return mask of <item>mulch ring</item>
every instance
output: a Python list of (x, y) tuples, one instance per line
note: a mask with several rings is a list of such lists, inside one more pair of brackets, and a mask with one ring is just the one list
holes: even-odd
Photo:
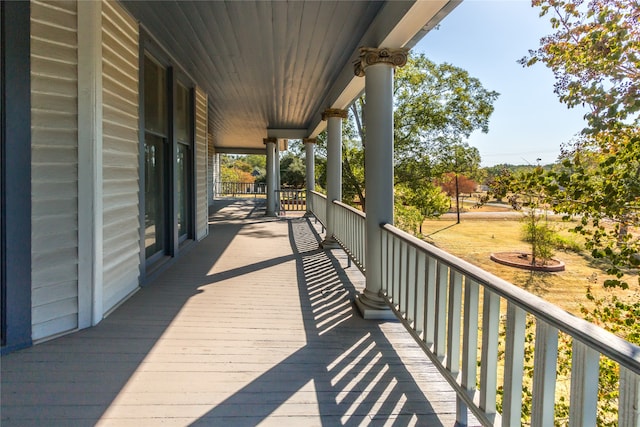
[(505, 252), (493, 253), (490, 255), (490, 259), (497, 263), (513, 267), (537, 271), (552, 272), (565, 271), (565, 263), (553, 258), (545, 260), (536, 260), (535, 266), (532, 262), (531, 253), (517, 252), (513, 252)]

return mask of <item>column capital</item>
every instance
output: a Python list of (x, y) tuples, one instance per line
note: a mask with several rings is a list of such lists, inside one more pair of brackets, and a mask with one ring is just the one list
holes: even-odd
[(360, 47), (360, 58), (354, 62), (354, 72), (356, 76), (361, 77), (365, 76), (365, 71), (368, 66), (380, 63), (387, 64), (393, 67), (401, 67), (406, 64), (408, 56), (408, 48), (376, 48)]
[(308, 144), (306, 143), (315, 144), (317, 143), (317, 138), (303, 138), (303, 144)]
[(265, 144), (272, 143), (277, 144), (278, 140), (276, 139), (278, 138), (272, 137), (268, 138), (263, 138), (263, 144), (267, 145)]
[(332, 117), (337, 117), (342, 119), (346, 119), (348, 117), (348, 113), (346, 110), (330, 108), (325, 110), (322, 114), (322, 120), (325, 121)]

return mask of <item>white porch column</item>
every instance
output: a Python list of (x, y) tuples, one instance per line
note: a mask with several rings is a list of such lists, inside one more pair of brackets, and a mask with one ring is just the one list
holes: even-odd
[(267, 201), (266, 216), (276, 216), (276, 193), (275, 193), (277, 182), (276, 160), (277, 140), (276, 138), (265, 138), (263, 141), (266, 147), (266, 152), (267, 162), (266, 166), (267, 182)]
[[(280, 154), (280, 144), (278, 140), (276, 140), (275, 151), (275, 169), (276, 173), (275, 177), (276, 177), (275, 191), (278, 192), (281, 188), (281, 177)], [(280, 194), (276, 193), (276, 202), (279, 202)]]
[(220, 153), (214, 153), (212, 159), (212, 199), (216, 199), (219, 196), (221, 187), (220, 182)]
[(339, 248), (340, 246), (334, 237), (335, 225), (333, 200), (342, 201), (342, 119), (347, 118), (347, 111), (339, 109), (326, 109), (321, 118), (327, 121), (327, 178), (326, 235), (324, 240), (321, 244), (322, 248), (330, 249)]
[(311, 214), (313, 207), (311, 204), (312, 197), (310, 192), (315, 190), (315, 150), (316, 138), (304, 138), (303, 141), (305, 148), (305, 155), (306, 177), (306, 210), (307, 214)]
[(366, 289), (356, 298), (356, 303), (365, 319), (388, 319), (395, 317), (379, 295), (383, 285), (381, 256), (382, 254), (380, 225), (384, 223), (393, 224), (393, 210), (394, 206), (393, 183), (393, 81), (394, 67), (404, 65), (407, 60), (407, 49), (398, 49), (360, 48), (360, 61), (355, 64), (356, 75), (365, 77), (365, 92), (366, 96), (365, 117), (367, 144), (365, 151), (366, 231)]

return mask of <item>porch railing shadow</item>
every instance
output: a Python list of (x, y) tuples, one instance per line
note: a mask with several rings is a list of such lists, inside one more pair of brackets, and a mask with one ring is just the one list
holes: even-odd
[[(290, 243), (296, 258), (298, 288), (303, 312), (312, 314), (304, 317), (306, 345), (267, 371), (209, 411), (191, 425), (257, 425), (273, 414), (295, 394), (312, 386), (319, 406), (318, 413), (323, 426), (391, 423), (396, 426), (413, 425), (443, 426), (438, 414), (455, 411), (455, 397), (451, 394), (448, 402), (426, 396), (424, 390), (441, 391), (447, 383), (434, 381), (434, 372), (423, 363), (407, 363), (407, 357), (414, 360), (421, 357), (421, 350), (416, 348), (415, 353), (398, 351), (386, 337), (384, 323), (363, 320), (357, 313), (353, 302), (356, 292), (356, 286), (340, 264), (345, 258), (340, 259), (331, 252), (318, 249), (320, 238), (308, 218), (289, 220)], [(267, 391), (266, 399), (256, 404), (254, 397)], [(406, 343), (413, 341), (406, 332)]]

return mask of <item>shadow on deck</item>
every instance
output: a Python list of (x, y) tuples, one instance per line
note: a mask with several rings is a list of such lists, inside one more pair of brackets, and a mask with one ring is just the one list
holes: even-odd
[(207, 426), (294, 425), (298, 426), (409, 425), (436, 426), (455, 424), (455, 395), (400, 323), (365, 321), (357, 313), (353, 301), (356, 291), (363, 287), (363, 277), (355, 267), (347, 268), (344, 252), (318, 250), (320, 238), (314, 220), (302, 217), (285, 219), (265, 218), (259, 202), (224, 200), (211, 210), (210, 235), (97, 326), (2, 357), (2, 426), (21, 425), (197, 425)]

